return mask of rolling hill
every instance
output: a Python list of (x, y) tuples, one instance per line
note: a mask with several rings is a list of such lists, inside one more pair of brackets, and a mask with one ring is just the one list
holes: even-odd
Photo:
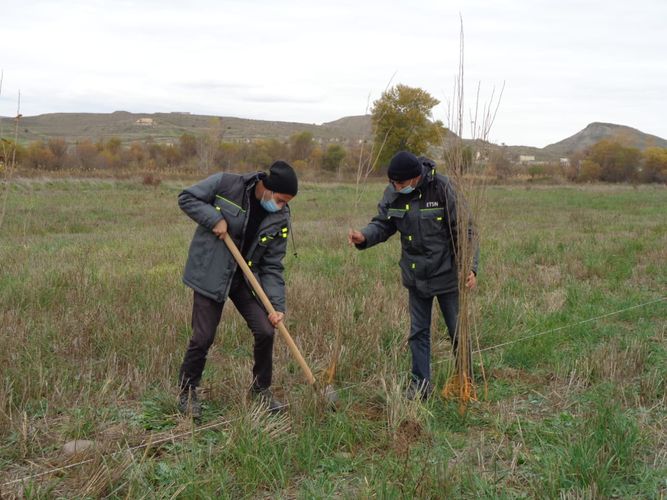
[[(184, 133), (199, 135), (214, 131), (225, 140), (245, 140), (273, 138), (284, 141), (294, 134), (306, 131), (311, 133), (316, 140), (327, 141), (343, 141), (367, 138), (372, 136), (370, 115), (350, 116), (322, 124), (311, 124), (291, 122), (256, 120), (233, 117), (220, 117), (179, 112), (146, 114), (118, 111), (111, 113), (54, 113), (20, 118), (19, 141), (25, 143), (41, 139), (62, 138), (72, 143), (87, 137), (95, 141), (104, 138), (117, 137), (126, 142), (151, 139), (160, 142), (173, 142)], [(626, 145), (643, 149), (652, 146), (667, 148), (667, 140), (627, 126), (608, 123), (593, 122), (572, 136), (542, 148), (515, 145), (506, 147), (510, 156), (516, 158), (520, 155), (533, 155), (537, 161), (551, 161), (584, 150), (602, 139), (615, 139)], [(0, 135), (7, 137), (12, 135), (14, 119), (0, 118)], [(466, 141), (474, 148), (492, 149), (505, 147), (489, 143)]]
[[(171, 142), (184, 133), (203, 134), (213, 129), (218, 129), (217, 134), (226, 139), (249, 139), (268, 138), (285, 139), (294, 134), (305, 131), (312, 133), (315, 138), (347, 140), (370, 136), (370, 116), (352, 116), (319, 125), (290, 122), (256, 120), (231, 117), (219, 117), (176, 112), (170, 113), (139, 114), (121, 111), (110, 113), (55, 113), (20, 118), (19, 140), (23, 142), (60, 137), (72, 142), (85, 138), (96, 140), (101, 138), (118, 137), (124, 142), (151, 139), (161, 142)], [(1, 118), (2, 129), (7, 137), (13, 129), (13, 119)]]
[(608, 123), (593, 122), (577, 133), (567, 138), (543, 148), (545, 152), (561, 156), (567, 156), (575, 152), (582, 151), (603, 139), (611, 139), (616, 140), (629, 147), (635, 147), (641, 150), (654, 146), (667, 148), (667, 140), (661, 138), (656, 136), (644, 133), (636, 129), (626, 126)]

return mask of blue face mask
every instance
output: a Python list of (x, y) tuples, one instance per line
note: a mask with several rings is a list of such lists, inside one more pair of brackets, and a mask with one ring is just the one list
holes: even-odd
[(260, 202), (262, 208), (268, 212), (274, 213), (280, 210), (280, 207), (277, 205), (272, 196), (268, 200), (264, 200), (263, 196)]
[(400, 194), (409, 194), (414, 191), (415, 187), (409, 184), (399, 190), (398, 190), (394, 187), (395, 192), (399, 193)]

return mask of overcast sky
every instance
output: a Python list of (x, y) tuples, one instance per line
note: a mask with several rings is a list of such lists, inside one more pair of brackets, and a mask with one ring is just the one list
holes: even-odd
[(260, 119), (320, 123), (366, 112), (368, 100), (377, 99), (390, 81), (423, 88), (443, 103), (434, 109), (434, 116), (448, 123), (446, 103), (451, 100), (459, 47), (459, 13), (463, 18), (465, 37), (466, 108), (474, 107), (477, 84), (481, 84), (480, 103), (490, 102), (492, 90), (506, 86), (490, 136), (491, 141), (542, 147), (571, 135), (594, 121), (620, 123), (667, 139), (667, 0), (548, 1), (540, 0), (492, 1), (402, 1), (198, 0), (122, 1), (95, 0), (23, 1), (0, 0), (0, 68), (4, 71), (0, 115), (14, 115), (19, 88), (22, 114), (28, 116), (53, 112), (163, 112), (176, 111)]

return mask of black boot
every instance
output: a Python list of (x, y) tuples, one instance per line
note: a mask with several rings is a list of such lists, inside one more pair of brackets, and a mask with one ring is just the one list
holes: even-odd
[(286, 411), (287, 405), (274, 397), (270, 388), (261, 388), (253, 386), (250, 391), (253, 399), (262, 405), (265, 406), (270, 413), (275, 414), (281, 412)]
[(420, 400), (424, 401), (428, 399), (432, 392), (432, 386), (428, 380), (423, 380), (419, 382), (412, 380), (410, 384), (406, 390), (405, 395), (406, 399), (411, 401), (416, 400)]
[(202, 412), (201, 404), (198, 398), (196, 387), (182, 390), (179, 396), (178, 409), (184, 415), (190, 415), (195, 420), (200, 420)]

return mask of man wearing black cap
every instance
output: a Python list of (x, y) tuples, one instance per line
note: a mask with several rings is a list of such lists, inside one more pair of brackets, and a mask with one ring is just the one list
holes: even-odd
[[(298, 193), (298, 180), (293, 168), (285, 161), (277, 161), (270, 166), (269, 173), (258, 172), (242, 175), (227, 173), (216, 174), (182, 191), (178, 198), (180, 208), (198, 224), (191, 243), (183, 277), (184, 283), (194, 290), (192, 321), (192, 335), (179, 372), (179, 410), (198, 419), (202, 413), (197, 392), (209, 349), (213, 342), (225, 301), (229, 297), (245, 320), (254, 337), (254, 361), (251, 393), (273, 412), (279, 411), (286, 406), (273, 397), (270, 387), (272, 380), (272, 354), (275, 326), (283, 320), (286, 309), (282, 260), (285, 256), (290, 222), (288, 202)], [(223, 241), (226, 232), (233, 239), (276, 310), (274, 314), (269, 315), (252, 292), (249, 284)]]
[[(430, 329), (433, 298), (437, 297), (454, 349), (458, 348), (455, 335), (458, 312), (458, 289), (457, 266), (455, 259), (455, 246), (458, 235), (456, 194), (449, 178), (435, 173), (435, 164), (430, 160), (402, 150), (392, 157), (388, 170), (389, 183), (378, 206), (379, 212), (362, 231), (349, 230), (348, 241), (359, 249), (365, 249), (385, 241), (397, 231), (401, 234), (402, 253), (400, 263), (403, 285), (408, 289), (411, 325), (410, 329), (409, 344), (412, 356), (412, 380), (405, 394), (410, 399), (426, 399), (432, 391), (430, 367)], [(466, 278), (466, 286), (473, 289), (476, 285), (478, 247), (473, 258), (473, 265)], [(472, 238), (472, 225), (462, 232)]]

